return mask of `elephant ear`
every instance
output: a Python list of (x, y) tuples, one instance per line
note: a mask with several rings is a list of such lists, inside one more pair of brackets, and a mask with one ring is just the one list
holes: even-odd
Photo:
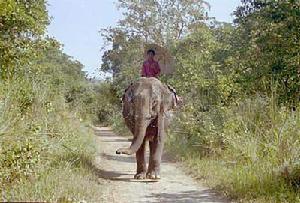
[(122, 97), (122, 102), (126, 102), (125, 101), (126, 98), (127, 102), (132, 102), (134, 98), (133, 87), (132, 89), (133, 84), (131, 82), (131, 85), (127, 88), (126, 89), (124, 92), (123, 96)]
[(172, 94), (172, 103), (171, 101), (172, 105), (171, 109), (175, 109), (177, 106), (177, 102), (176, 95), (174, 94)]
[(165, 98), (166, 98), (165, 101), (167, 102), (167, 106), (168, 106), (166, 109), (167, 111), (173, 109), (175, 109), (176, 108), (178, 103), (177, 98), (177, 94), (175, 88), (171, 87), (173, 86), (168, 85), (164, 85), (164, 90), (163, 90)]
[(175, 109), (177, 106), (177, 104), (176, 91), (172, 89), (169, 87), (167, 87), (165, 95), (165, 99), (166, 103), (165, 106), (166, 104), (165, 110), (168, 111), (172, 109)]

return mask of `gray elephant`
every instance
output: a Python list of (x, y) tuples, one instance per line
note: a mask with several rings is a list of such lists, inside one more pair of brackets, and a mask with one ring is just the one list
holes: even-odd
[[(163, 84), (157, 79), (153, 77), (149, 78), (142, 77), (136, 82), (131, 85), (125, 92), (123, 99), (123, 115), (126, 124), (134, 136), (134, 138), (129, 148), (121, 148), (116, 151), (117, 154), (125, 154), (130, 155), (136, 153), (137, 167), (137, 172), (134, 178), (137, 179), (143, 179), (147, 178), (154, 179), (160, 179), (160, 166), (163, 149), (166, 130), (169, 120), (168, 112), (176, 107), (176, 94)], [(146, 144), (149, 140), (150, 155), (148, 168), (147, 170), (146, 157)]]

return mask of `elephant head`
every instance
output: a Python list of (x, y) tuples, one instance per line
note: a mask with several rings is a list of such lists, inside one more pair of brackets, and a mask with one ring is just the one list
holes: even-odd
[(152, 121), (157, 118), (158, 136), (163, 138), (165, 130), (165, 113), (173, 109), (176, 105), (176, 100), (175, 96), (171, 90), (165, 85), (161, 83), (158, 79), (154, 78), (145, 78), (143, 77), (131, 85), (125, 92), (123, 99), (123, 115), (126, 124), (134, 136), (134, 138), (129, 148), (121, 148), (116, 151), (117, 154), (126, 154), (130, 155), (136, 153), (142, 144), (145, 137), (147, 128)]

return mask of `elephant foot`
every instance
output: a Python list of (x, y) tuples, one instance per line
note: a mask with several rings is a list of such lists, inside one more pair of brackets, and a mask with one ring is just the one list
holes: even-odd
[(117, 150), (116, 153), (117, 154), (122, 154), (131, 155), (134, 153), (128, 148), (121, 148)]
[(146, 179), (146, 172), (140, 172), (142, 173), (138, 173), (134, 175), (134, 179), (140, 179), (138, 180), (145, 179)]
[(157, 180), (161, 179), (160, 174), (157, 172), (147, 172), (146, 178), (147, 176), (148, 179), (152, 179)]

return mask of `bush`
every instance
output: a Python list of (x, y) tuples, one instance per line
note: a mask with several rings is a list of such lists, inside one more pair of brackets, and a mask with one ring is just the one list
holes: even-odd
[[(231, 106), (222, 112), (224, 123), (223, 127), (215, 131), (208, 131), (205, 127), (197, 125), (196, 129), (192, 134), (179, 134), (173, 127), (168, 145), (177, 156), (187, 159), (186, 163), (194, 170), (193, 173), (202, 178), (206, 179), (211, 186), (221, 189), (234, 198), (257, 199), (257, 201), (280, 202), (284, 201), (295, 202), (299, 200), (299, 164), (300, 145), (299, 140), (300, 135), (298, 130), (300, 126), (299, 111), (292, 112), (284, 107), (278, 109), (271, 105), (275, 102), (266, 98), (258, 97), (256, 99), (246, 100), (238, 105)], [(174, 123), (177, 129), (186, 129), (186, 124), (179, 120)], [(208, 123), (211, 119), (207, 117), (202, 117), (201, 123)], [(219, 142), (215, 142), (216, 133), (217, 133)]]
[[(63, 95), (57, 95), (52, 98), (50, 87), (37, 84), (31, 87), (27, 81), (17, 80), (10, 83), (6, 83), (5, 86), (0, 85), (3, 97), (0, 108), (1, 138), (0, 171), (0, 188), (2, 196), (1, 199), (6, 201), (34, 200), (52, 200), (51, 198), (59, 198), (60, 192), (50, 198), (49, 192), (54, 189), (45, 182), (42, 187), (47, 187), (39, 191), (42, 193), (33, 193), (34, 188), (26, 189), (30, 184), (42, 184), (44, 178), (48, 178), (48, 172), (51, 176), (54, 170), (59, 170), (64, 174), (66, 168), (72, 171), (70, 174), (74, 173), (87, 174), (87, 177), (95, 173), (85, 165), (92, 163), (95, 151), (93, 132), (88, 130), (76, 115), (76, 112), (71, 112), (68, 106), (65, 105)], [(31, 103), (24, 108), (24, 98), (30, 98)], [(55, 179), (55, 185), (61, 180)], [(86, 178), (82, 177), (81, 180), (87, 182)], [(76, 168), (81, 169), (76, 173)], [(67, 179), (66, 186), (68, 181), (75, 181)], [(24, 189), (27, 193), (22, 193)], [(23, 95), (31, 95), (26, 97)], [(28, 180), (31, 180), (29, 184)], [(22, 94), (17, 93), (22, 92)]]

